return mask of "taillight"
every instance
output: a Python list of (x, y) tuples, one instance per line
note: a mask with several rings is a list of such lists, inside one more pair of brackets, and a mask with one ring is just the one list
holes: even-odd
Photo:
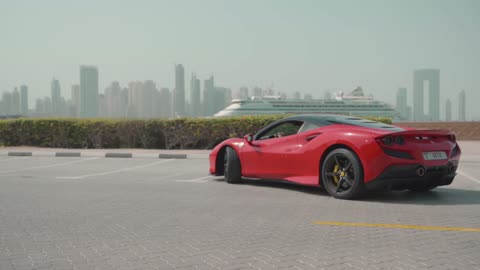
[(387, 136), (381, 139), (384, 144), (388, 146), (392, 145), (394, 141), (395, 140), (391, 137), (393, 136)]
[(405, 142), (405, 138), (402, 136), (394, 136), (388, 135), (380, 139), (380, 140), (384, 145), (389, 146), (393, 145), (395, 143), (399, 145), (403, 145)]

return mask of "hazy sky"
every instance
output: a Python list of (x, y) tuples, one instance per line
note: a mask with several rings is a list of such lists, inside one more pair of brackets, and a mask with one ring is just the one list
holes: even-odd
[(457, 93), (463, 88), (467, 94), (467, 118), (480, 119), (480, 109), (477, 104), (480, 99), (480, 1), (440, 0), (377, 0), (328, 1), (314, 0), (154, 0), (150, 1), (52, 0), (0, 0), (0, 91), (11, 91), (15, 85), (25, 84), (29, 85), (32, 107), (34, 98), (50, 95), (50, 83), (53, 76), (60, 80), (63, 95), (69, 98), (71, 85), (79, 82), (79, 65), (85, 64), (98, 66), (101, 93), (112, 80), (117, 80), (124, 85), (131, 80), (154, 80), (158, 86), (174, 88), (174, 63), (184, 63), (188, 90), (191, 72), (196, 72), (202, 80), (213, 73), (217, 84), (235, 90), (244, 85), (265, 87), (273, 85), (274, 89), (290, 93), (297, 90), (321, 98), (326, 90), (333, 92), (340, 90), (348, 91), (359, 85), (377, 98), (394, 104), (397, 87), (407, 87), (410, 105), (412, 101), (413, 69), (436, 68), (441, 69), (441, 117), (445, 116), (443, 108), (446, 98), (451, 96), (455, 120), (457, 112)]

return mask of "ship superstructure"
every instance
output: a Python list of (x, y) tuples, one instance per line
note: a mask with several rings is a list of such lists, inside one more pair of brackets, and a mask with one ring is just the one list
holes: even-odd
[(346, 95), (342, 92), (337, 93), (334, 99), (283, 99), (278, 96), (252, 97), (251, 99), (239, 100), (237, 99), (232, 101), (231, 105), (214, 115), (215, 117), (228, 116), (256, 115), (275, 114), (307, 114), (314, 113), (331, 114), (350, 115), (364, 117), (393, 117), (397, 114), (392, 106), (382, 101), (374, 100), (372, 96), (365, 96), (362, 89), (359, 87)]

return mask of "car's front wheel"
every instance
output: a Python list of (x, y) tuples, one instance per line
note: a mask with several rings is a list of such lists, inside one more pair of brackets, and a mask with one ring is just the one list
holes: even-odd
[(225, 151), (224, 160), (224, 178), (227, 183), (237, 183), (241, 182), (241, 165), (240, 160), (234, 149), (230, 147), (226, 147)]
[(363, 180), (363, 172), (360, 160), (359, 159), (356, 154), (349, 150), (344, 148), (339, 148), (330, 152), (324, 159), (321, 169), (321, 180), (323, 186), (328, 193), (336, 198), (345, 199), (353, 199), (358, 197), (364, 193), (365, 187)]

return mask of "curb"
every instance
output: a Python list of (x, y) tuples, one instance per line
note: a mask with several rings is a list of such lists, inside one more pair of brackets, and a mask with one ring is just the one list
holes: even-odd
[(6, 155), (11, 156), (32, 156), (32, 152), (8, 152), (8, 154)]
[(195, 153), (191, 154), (162, 153), (142, 153), (120, 152), (53, 152), (47, 151), (39, 152), (11, 151), (6, 152), (0, 152), (0, 156), (25, 157), (92, 157), (115, 158), (144, 158), (167, 159), (208, 159), (208, 154)]

